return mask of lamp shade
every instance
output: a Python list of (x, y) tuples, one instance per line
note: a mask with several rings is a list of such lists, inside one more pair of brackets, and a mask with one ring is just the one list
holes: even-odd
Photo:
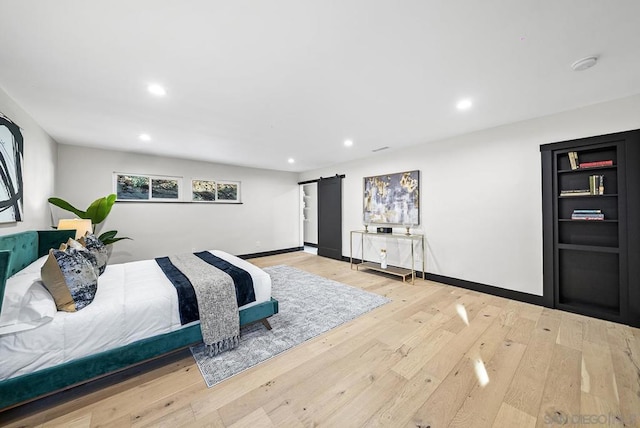
[(60, 230), (76, 230), (76, 234), (75, 238), (78, 239), (83, 236), (84, 236), (86, 232), (92, 233), (93, 232), (91, 220), (89, 219), (60, 219), (57, 228)]

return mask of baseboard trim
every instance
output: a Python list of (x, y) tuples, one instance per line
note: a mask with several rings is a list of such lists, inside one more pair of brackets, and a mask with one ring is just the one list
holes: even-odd
[[(544, 297), (518, 291), (506, 289), (480, 283), (431, 273), (425, 273), (425, 279), (432, 281), (454, 286), (480, 292), (536, 305), (546, 307), (553, 307), (546, 303)], [(343, 256), (342, 260), (348, 263), (350, 261), (349, 257)], [(416, 272), (417, 278), (422, 278), (422, 272)], [(354, 258), (353, 263), (360, 263), (362, 260)]]
[(308, 243), (310, 242), (304, 242), (304, 246), (310, 246), (308, 247), (318, 248), (318, 244)]
[(236, 256), (242, 259), (248, 259), (276, 255), (288, 253), (292, 252), (303, 251), (305, 247), (294, 247), (290, 248), (269, 251), (256, 253), (247, 254)]
[[(506, 298), (545, 307), (546, 306), (544, 297), (518, 291), (506, 289), (489, 285), (441, 275), (426, 273), (425, 279), (432, 281), (480, 292)], [(422, 277), (422, 273), (418, 271), (418, 277)]]

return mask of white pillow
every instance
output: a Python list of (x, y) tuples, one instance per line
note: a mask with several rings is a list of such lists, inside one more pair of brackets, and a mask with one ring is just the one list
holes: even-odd
[(17, 274), (7, 279), (5, 291), (0, 314), (0, 335), (8, 334), (33, 329), (52, 320), (57, 311), (55, 302), (50, 294), (39, 279), (39, 271), (38, 274)]
[(26, 267), (19, 271), (12, 276), (17, 276), (27, 274), (32, 274), (37, 273), (40, 277), (40, 271), (46, 260), (47, 260), (48, 254), (39, 258)]

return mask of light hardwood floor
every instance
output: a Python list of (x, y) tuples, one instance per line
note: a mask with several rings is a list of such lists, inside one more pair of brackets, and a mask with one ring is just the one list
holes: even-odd
[[(299, 252), (251, 260), (261, 267), (286, 264), (391, 298), (392, 302), (208, 389), (188, 351), (182, 351), (162, 360), (0, 414), (0, 425), (14, 427), (42, 426), (87, 427), (306, 427), (310, 426), (345, 427), (375, 426), (410, 427), (515, 427), (568, 426), (640, 426), (640, 329), (541, 307), (418, 279), (415, 286), (378, 274), (351, 270), (348, 264)], [(478, 375), (485, 369), (489, 383), (480, 382)], [(464, 323), (459, 308), (465, 309), (469, 324)]]

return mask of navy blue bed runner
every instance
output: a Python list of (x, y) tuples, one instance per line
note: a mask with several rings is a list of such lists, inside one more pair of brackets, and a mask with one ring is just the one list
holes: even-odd
[[(181, 323), (183, 325), (200, 319), (196, 295), (194, 288), (188, 278), (178, 269), (172, 264), (169, 257), (163, 257), (155, 259), (159, 266), (177, 290)], [(236, 300), (239, 307), (255, 301), (255, 293), (252, 279), (250, 274), (246, 271), (214, 255), (207, 251), (193, 253), (202, 260), (223, 271), (230, 275), (233, 280), (236, 291)]]

